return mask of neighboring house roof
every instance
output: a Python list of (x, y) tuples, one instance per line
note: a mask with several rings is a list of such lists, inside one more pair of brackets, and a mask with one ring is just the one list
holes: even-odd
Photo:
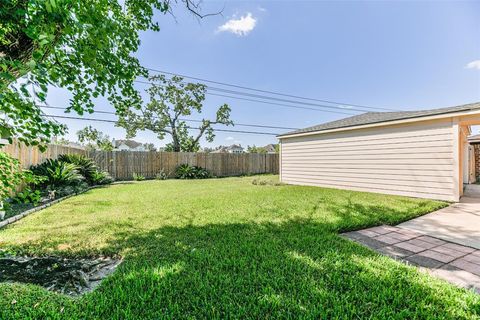
[(137, 142), (133, 140), (125, 139), (114, 140), (114, 146), (117, 147), (118, 147), (123, 144), (133, 149), (138, 147), (143, 145), (142, 144), (142, 143)]
[(328, 130), (352, 127), (362, 125), (375, 124), (399, 120), (411, 119), (437, 115), (450, 114), (450, 113), (461, 112), (476, 110), (480, 110), (480, 103), (473, 103), (452, 107), (427, 110), (413, 111), (383, 112), (370, 112), (322, 124), (286, 133), (278, 136), (280, 137), (290, 135)]
[(476, 134), (478, 135), (473, 135), (468, 137), (468, 141), (472, 144), (480, 144), (480, 134)]

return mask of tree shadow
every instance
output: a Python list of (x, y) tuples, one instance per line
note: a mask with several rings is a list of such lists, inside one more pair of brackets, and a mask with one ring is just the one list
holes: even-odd
[[(480, 301), (478, 297), (417, 272), (413, 269), (342, 238), (327, 230), (323, 224), (306, 219), (299, 219), (277, 224), (234, 224), (175, 227), (165, 227), (140, 234), (119, 234), (117, 239), (111, 242), (112, 250), (124, 252), (125, 261), (116, 273), (103, 284), (99, 290), (85, 297), (83, 309), (86, 317), (107, 316), (117, 318), (350, 318), (466, 318), (480, 315)], [(101, 304), (101, 309), (92, 307)]]
[[(36, 309), (25, 307), (31, 317), (57, 317), (61, 305), (64, 318), (156, 319), (161, 318), (209, 318), (396, 318), (477, 318), (480, 314), (480, 297), (418, 272), (414, 269), (338, 236), (338, 231), (348, 231), (385, 223), (396, 223), (429, 211), (429, 202), (418, 201), (417, 209), (412, 211), (410, 206), (394, 209), (376, 204), (362, 204), (349, 198), (336, 203), (320, 197), (302, 214), (308, 218), (279, 218), (277, 223), (251, 221), (197, 225), (189, 213), (179, 212), (184, 226), (164, 226), (159, 228), (137, 229), (130, 223), (118, 223), (115, 234), (99, 252), (120, 254), (125, 260), (117, 271), (94, 292), (72, 302), (49, 297), (50, 304)], [(45, 238), (39, 241), (18, 246), (19, 250), (33, 246), (46, 252), (62, 238)], [(7, 288), (11, 294), (3, 294), (5, 301), (30, 301), (15, 291), (16, 287)], [(0, 309), (4, 308), (5, 318), (18, 307), (0, 301)], [(87, 231), (103, 232), (98, 225)], [(95, 252), (77, 252), (88, 256)]]

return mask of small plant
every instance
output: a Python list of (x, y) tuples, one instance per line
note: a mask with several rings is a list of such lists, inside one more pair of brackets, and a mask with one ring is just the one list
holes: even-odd
[(285, 184), (281, 182), (264, 179), (253, 179), (252, 182), (253, 185), (258, 185), (263, 186), (267, 185), (276, 186), (282, 186)]
[(22, 181), (27, 185), (33, 189), (37, 189), (40, 186), (46, 181), (49, 179), (45, 176), (39, 175), (34, 174), (31, 170), (24, 170), (23, 173), (23, 177)]
[(114, 179), (111, 177), (109, 173), (102, 171), (97, 171), (92, 174), (92, 180), (91, 180), (93, 185), (103, 185), (112, 183)]
[(178, 179), (203, 179), (210, 178), (213, 176), (212, 175), (207, 169), (196, 166), (192, 166), (188, 164), (181, 164), (176, 168), (175, 173), (175, 177)]
[(12, 198), (12, 202), (15, 203), (20, 203), (27, 204), (32, 203), (35, 207), (39, 203), (41, 202), (42, 196), (41, 192), (38, 190), (33, 190), (29, 187), (26, 188), (22, 190), (24, 191), (19, 192)]
[(160, 180), (164, 180), (168, 179), (168, 174), (164, 171), (166, 170), (162, 169), (156, 174), (155, 179)]
[(137, 181), (141, 181), (145, 180), (145, 177), (142, 175), (141, 174), (133, 173), (132, 178), (133, 176), (133, 180)]

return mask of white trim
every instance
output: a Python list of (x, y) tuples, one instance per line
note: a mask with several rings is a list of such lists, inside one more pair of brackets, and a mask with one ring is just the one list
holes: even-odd
[(278, 136), (277, 138), (281, 140), (282, 139), (296, 137), (314, 135), (319, 135), (333, 132), (346, 131), (368, 128), (386, 126), (408, 123), (448, 118), (466, 116), (480, 114), (480, 110), (473, 110), (466, 112), (458, 112), (429, 116), (421, 116), (413, 118), (403, 119), (399, 120), (385, 121), (376, 123), (346, 127), (323, 130), (320, 130), (308, 132), (304, 132), (288, 134)]

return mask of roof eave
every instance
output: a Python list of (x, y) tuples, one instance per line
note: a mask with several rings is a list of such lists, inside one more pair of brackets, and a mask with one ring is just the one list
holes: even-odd
[(480, 114), (480, 109), (474, 109), (476, 110), (462, 111), (452, 112), (426, 116), (421, 116), (403, 119), (398, 120), (394, 120), (384, 121), (373, 123), (361, 125), (350, 126), (331, 129), (320, 130), (287, 134), (279, 135), (275, 136), (279, 139), (282, 139), (296, 137), (313, 135), (324, 134), (334, 132), (346, 131), (385, 126), (405, 123), (425, 121), (432, 120), (462, 116), (470, 115), (475, 114)]

